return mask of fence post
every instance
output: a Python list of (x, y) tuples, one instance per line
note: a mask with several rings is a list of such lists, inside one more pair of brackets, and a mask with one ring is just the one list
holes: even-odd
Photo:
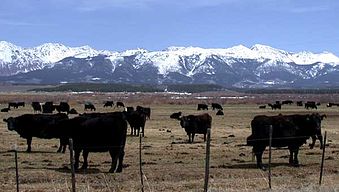
[(75, 173), (74, 162), (73, 147), (73, 140), (71, 139), (69, 139), (69, 144), (70, 158), (71, 174), (72, 188), (72, 192), (75, 192), (76, 190), (75, 181), (76, 183), (75, 178)]
[(268, 170), (268, 174), (269, 186), (270, 190), (272, 188), (271, 183), (271, 164), (272, 148), (271, 150), (272, 144), (272, 132), (273, 130), (272, 125), (270, 125), (269, 130), (269, 155)]
[(16, 188), (17, 192), (19, 192), (19, 180), (18, 165), (18, 161), (17, 150), (17, 146), (15, 143), (14, 148), (15, 163), (16, 177)]
[(204, 192), (207, 192), (208, 191), (208, 187), (209, 173), (209, 168), (210, 152), (210, 140), (211, 128), (208, 128), (207, 131), (207, 137), (206, 148), (206, 152), (205, 169), (205, 173), (204, 188)]
[(323, 148), (322, 154), (321, 167), (320, 172), (319, 185), (323, 184), (322, 183), (323, 170), (324, 162), (325, 153), (326, 143), (327, 132), (325, 131), (324, 137)]
[(142, 136), (139, 132), (139, 167), (140, 175), (141, 187), (141, 191), (144, 192), (144, 185), (143, 178), (142, 163), (142, 152), (141, 154), (142, 148)]

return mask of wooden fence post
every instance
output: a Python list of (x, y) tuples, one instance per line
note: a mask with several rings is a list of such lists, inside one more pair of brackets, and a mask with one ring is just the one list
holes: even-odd
[(72, 188), (72, 192), (76, 192), (75, 177), (74, 159), (73, 150), (73, 140), (71, 139), (69, 139), (69, 144), (70, 158), (71, 174)]
[(141, 191), (144, 192), (144, 185), (143, 178), (142, 163), (142, 136), (139, 132), (139, 167), (140, 175), (141, 187)]
[(269, 155), (268, 170), (268, 174), (269, 186), (270, 190), (272, 188), (271, 183), (271, 166), (272, 150), (272, 132), (273, 130), (272, 125), (270, 125), (269, 130)]
[(324, 162), (325, 153), (326, 143), (327, 132), (325, 130), (323, 145), (322, 158), (321, 163), (320, 176), (319, 181), (319, 185), (323, 184), (322, 183), (323, 170)]
[(208, 191), (208, 187), (209, 173), (209, 168), (210, 152), (210, 140), (211, 128), (208, 128), (207, 131), (207, 137), (206, 148), (206, 152), (205, 169), (205, 173), (204, 188), (204, 192), (207, 192)]

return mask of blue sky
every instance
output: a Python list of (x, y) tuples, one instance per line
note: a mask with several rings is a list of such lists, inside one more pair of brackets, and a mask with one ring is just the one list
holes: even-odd
[(241, 44), (250, 47), (255, 44), (263, 44), (293, 52), (305, 50), (314, 52), (329, 51), (339, 56), (339, 0), (334, 0), (1, 0), (0, 11), (0, 39), (25, 47), (31, 47), (50, 42), (56, 42), (71, 46), (88, 45), (96, 49), (103, 49), (117, 51), (139, 48), (144, 48), (150, 50), (162, 50), (169, 46), (196, 46), (206, 48), (225, 48)]

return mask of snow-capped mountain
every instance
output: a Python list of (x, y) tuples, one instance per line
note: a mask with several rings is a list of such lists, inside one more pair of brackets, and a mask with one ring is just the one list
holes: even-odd
[(98, 51), (86, 46), (72, 48), (56, 43), (49, 43), (33, 48), (22, 48), (1, 40), (0, 45), (0, 76), (7, 76), (0, 78), (1, 81), (24, 83), (49, 83), (72, 82), (112, 82), (161, 84), (162, 83), (212, 83), (226, 86), (247, 87), (296, 86), (306, 86), (339, 85), (339, 58), (330, 52), (317, 53), (305, 52), (294, 53), (258, 44), (250, 48), (240, 45), (229, 48), (207, 49), (196, 47), (170, 47), (161, 51), (150, 51), (143, 49), (127, 50), (122, 52)]

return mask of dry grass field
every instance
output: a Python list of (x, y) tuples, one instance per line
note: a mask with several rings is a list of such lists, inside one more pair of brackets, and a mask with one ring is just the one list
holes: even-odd
[[(250, 135), (250, 122), (255, 115), (263, 114), (274, 115), (279, 113), (286, 114), (303, 114), (315, 112), (295, 105), (283, 106), (282, 110), (276, 111), (269, 109), (258, 109), (258, 103), (266, 103), (287, 97), (283, 95), (268, 95), (246, 96), (234, 93), (229, 93), (224, 95), (211, 93), (191, 95), (167, 94), (141, 94), (113, 93), (109, 94), (91, 93), (76, 94), (56, 93), (2, 93), (0, 97), (0, 108), (6, 107), (8, 101), (24, 101), (29, 104), (24, 108), (14, 109), (9, 112), (0, 114), (1, 119), (33, 112), (29, 103), (33, 101), (68, 101), (70, 105), (82, 113), (84, 101), (92, 101), (97, 107), (97, 111), (101, 112), (119, 110), (115, 108), (103, 108), (102, 102), (106, 100), (122, 101), (128, 106), (141, 105), (151, 107), (152, 111), (151, 119), (147, 121), (142, 146), (142, 157), (145, 187), (145, 191), (203, 191), (204, 178), (205, 144), (201, 135), (196, 136), (194, 144), (187, 143), (188, 138), (178, 121), (169, 118), (170, 113), (182, 111), (184, 115), (203, 113), (196, 110), (197, 103), (203, 103), (220, 102), (224, 108), (225, 116), (216, 116), (214, 111), (210, 110), (206, 111), (212, 116), (211, 145), (209, 191), (268, 191), (267, 171), (257, 169), (251, 155), (251, 147), (243, 146), (246, 142), (246, 137)], [(5, 123), (0, 121), (0, 191), (16, 191), (14, 153), (9, 151), (16, 145), (18, 150), (19, 182), (21, 191), (71, 191), (71, 176), (69, 162), (69, 150), (65, 154), (57, 153), (58, 139), (48, 140), (33, 138), (32, 153), (26, 153), (26, 141), (20, 137), (16, 132), (8, 131)], [(309, 149), (308, 145), (302, 146), (299, 155), (300, 167), (296, 168), (288, 165), (288, 149), (274, 149), (272, 153), (272, 191), (339, 191), (339, 107), (327, 108), (323, 103), (316, 112), (328, 115), (323, 122), (323, 131), (327, 131), (328, 143), (326, 150), (324, 170), (323, 185), (318, 187), (321, 153), (318, 140), (315, 149)], [(124, 169), (122, 173), (108, 173), (110, 166), (110, 157), (108, 153), (89, 153), (89, 170), (76, 172), (76, 183), (77, 191), (140, 191), (139, 158), (138, 154), (139, 138), (128, 136), (125, 151)], [(337, 95), (315, 95), (309, 96), (291, 95), (288, 99), (296, 100), (339, 101)], [(268, 163), (268, 152), (266, 149), (263, 159), (264, 163)]]

